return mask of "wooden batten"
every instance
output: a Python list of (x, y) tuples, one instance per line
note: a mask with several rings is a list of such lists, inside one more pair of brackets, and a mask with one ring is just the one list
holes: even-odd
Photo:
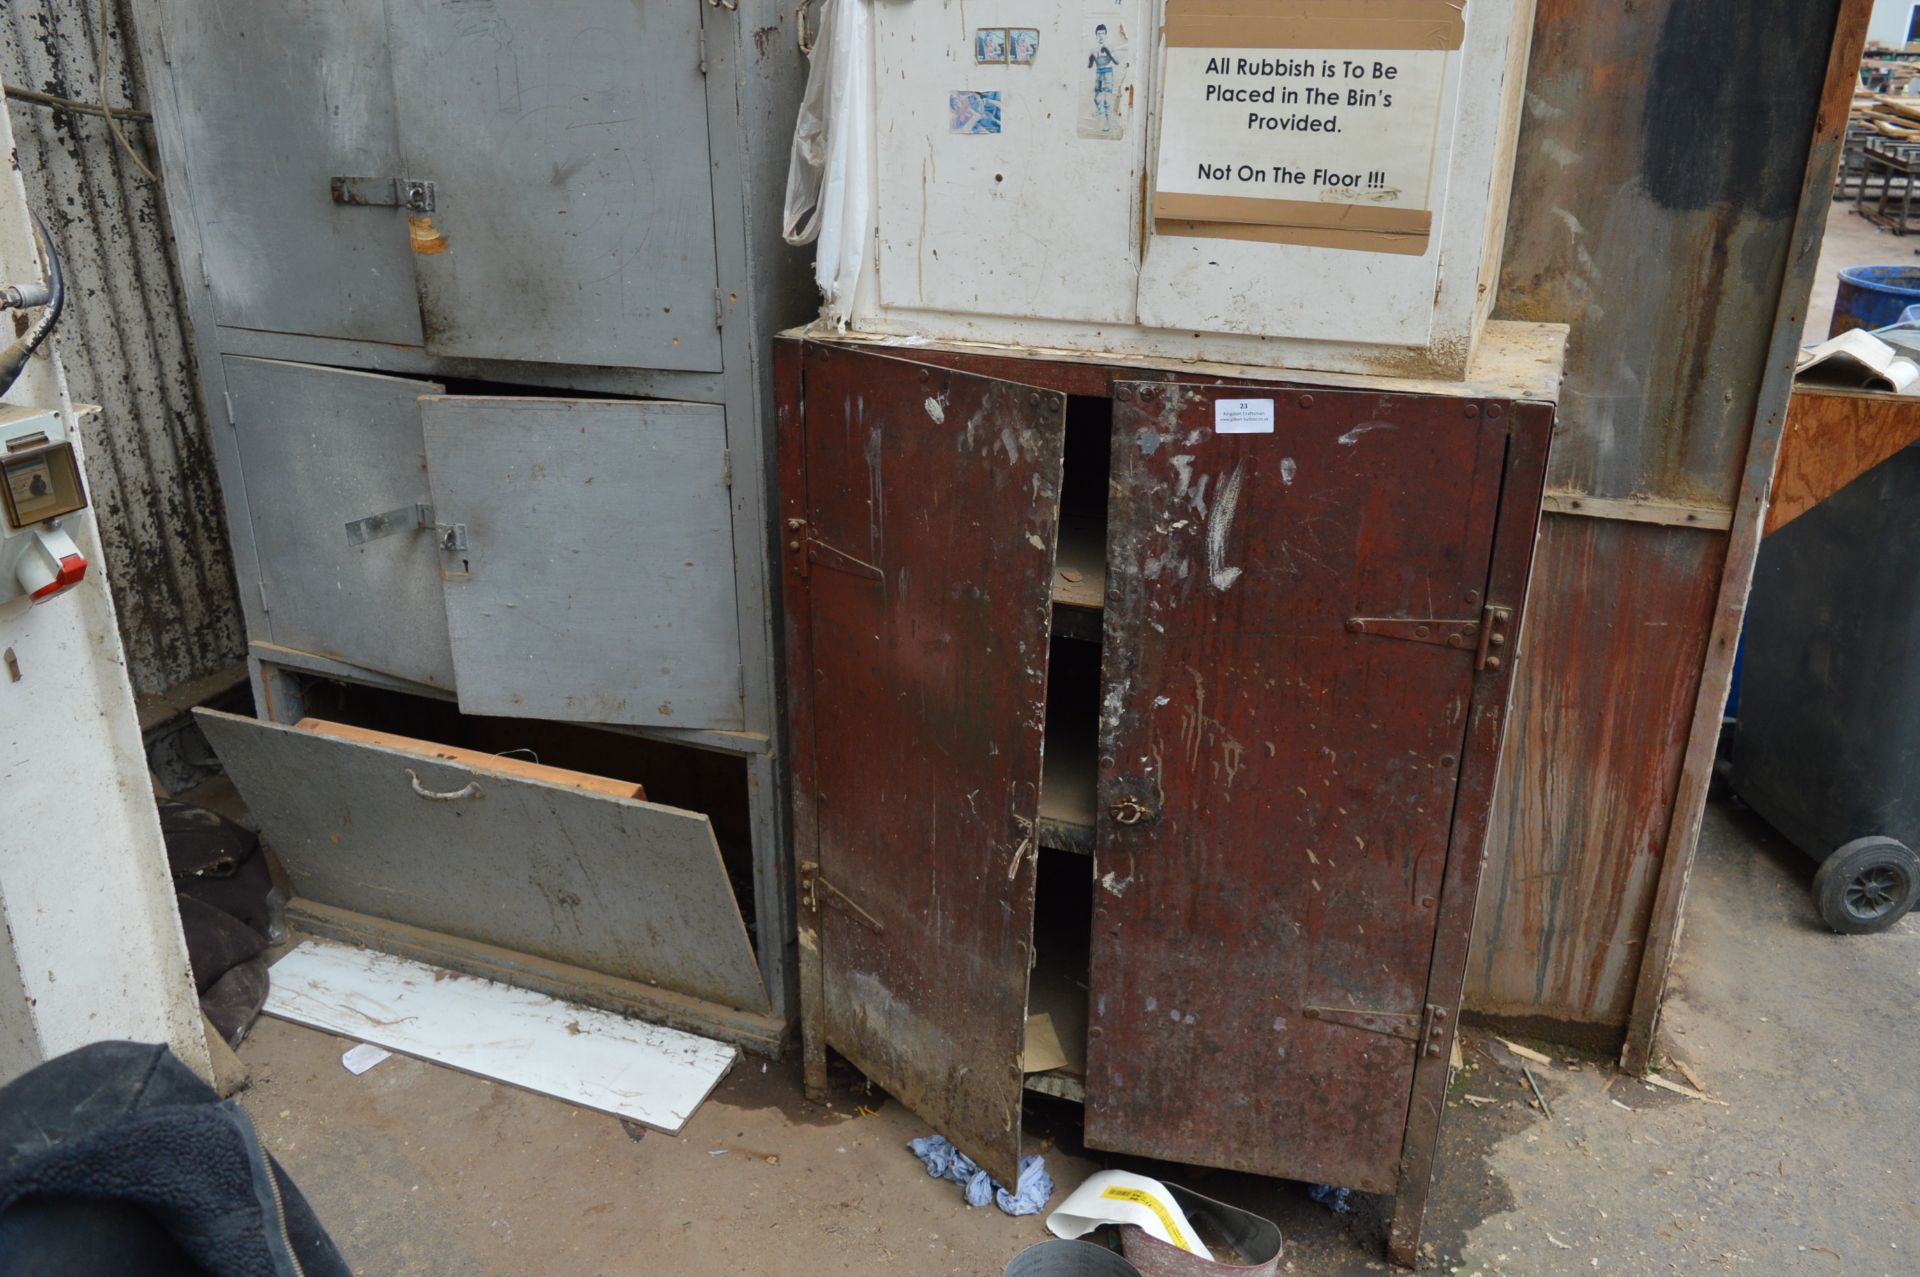
[(377, 745), (471, 768), (475, 771), (537, 780), (586, 792), (623, 799), (646, 800), (645, 787), (635, 782), (618, 780), (546, 765), (533, 761), (431, 742), (316, 718), (307, 717), (295, 724), (299, 730), (358, 743)]

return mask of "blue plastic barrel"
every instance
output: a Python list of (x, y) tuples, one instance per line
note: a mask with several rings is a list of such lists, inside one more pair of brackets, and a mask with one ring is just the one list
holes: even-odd
[(1830, 336), (1858, 328), (1874, 330), (1899, 322), (1906, 307), (1920, 303), (1920, 266), (1883, 265), (1850, 267), (1841, 270)]

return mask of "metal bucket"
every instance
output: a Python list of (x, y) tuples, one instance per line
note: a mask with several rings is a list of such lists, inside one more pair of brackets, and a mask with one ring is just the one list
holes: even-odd
[(1015, 1257), (1005, 1269), (1003, 1277), (1142, 1277), (1140, 1270), (1119, 1254), (1095, 1244), (1074, 1240), (1051, 1240), (1028, 1248)]
[(1277, 1225), (1264, 1218), (1166, 1182), (1164, 1186), (1206, 1244), (1217, 1253), (1228, 1252), (1237, 1256), (1237, 1262), (1208, 1259), (1164, 1242), (1136, 1226), (1124, 1226), (1119, 1230), (1123, 1252), (1144, 1277), (1272, 1277), (1279, 1272), (1283, 1238)]

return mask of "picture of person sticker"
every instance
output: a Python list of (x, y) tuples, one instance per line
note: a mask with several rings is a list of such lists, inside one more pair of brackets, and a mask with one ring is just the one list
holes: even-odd
[(1125, 137), (1131, 74), (1127, 34), (1118, 11), (1085, 15), (1082, 20), (1092, 22), (1088, 40), (1081, 100), (1078, 110), (1078, 135), (1084, 138), (1119, 140)]
[(1108, 26), (1104, 23), (1095, 26), (1093, 47), (1089, 55), (1088, 66), (1094, 70), (1093, 87), (1093, 107), (1103, 133), (1110, 133), (1113, 127), (1117, 90), (1118, 72), (1122, 64), (1110, 47)]

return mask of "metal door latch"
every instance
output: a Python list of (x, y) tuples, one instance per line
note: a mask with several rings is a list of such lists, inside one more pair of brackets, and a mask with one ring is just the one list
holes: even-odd
[(329, 179), (332, 202), (345, 206), (382, 207), (399, 207), (415, 213), (432, 213), (436, 206), (436, 192), (434, 182), (417, 179), (392, 177), (385, 178), (336, 176)]
[(433, 505), (425, 502), (416, 503), (348, 522), (345, 527), (348, 543), (356, 546), (387, 537), (413, 531), (433, 531), (437, 549), (464, 552), (467, 548), (467, 532), (464, 523), (436, 524)]
[(813, 564), (865, 579), (882, 581), (886, 578), (880, 568), (819, 540), (812, 535), (805, 520), (795, 518), (786, 520), (787, 538), (786, 545), (800, 576), (809, 578)]
[(1155, 815), (1153, 809), (1132, 794), (1126, 794), (1115, 800), (1110, 806), (1109, 811), (1115, 823), (1124, 826), (1136, 825), (1153, 819)]
[(876, 933), (884, 933), (885, 926), (822, 876), (818, 863), (808, 861), (798, 865), (802, 902), (809, 911), (817, 914), (821, 907), (821, 892), (826, 893), (826, 900), (851, 916), (856, 921)]

